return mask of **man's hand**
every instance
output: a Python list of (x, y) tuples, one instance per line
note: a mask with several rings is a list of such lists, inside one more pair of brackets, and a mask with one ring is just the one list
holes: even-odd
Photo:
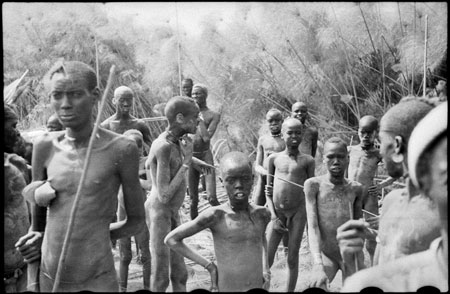
[(24, 258), (25, 262), (30, 263), (37, 260), (41, 257), (41, 249), (43, 236), (43, 232), (32, 231), (23, 236), (16, 242), (15, 247), (21, 254)]
[(56, 191), (52, 188), (50, 183), (49, 182), (45, 182), (45, 183), (37, 188), (36, 189), (34, 195), (35, 200), (38, 205), (42, 207), (47, 207), (54, 198), (56, 198)]
[(265, 271), (267, 272), (263, 272), (263, 282), (262, 289), (267, 290), (265, 291), (269, 291), (271, 278), (271, 274), (270, 271)]
[(264, 175), (266, 176), (268, 172), (267, 171), (266, 169), (259, 165), (255, 165), (255, 172), (259, 173), (260, 175)]
[(180, 141), (180, 145), (181, 151), (184, 157), (183, 165), (184, 164), (185, 164), (189, 165), (191, 162), (193, 154), (193, 141), (191, 137), (187, 136), (183, 136)]
[(217, 292), (219, 291), (218, 286), (218, 270), (216, 265), (212, 262), (210, 264), (205, 267), (209, 272), (210, 273), (211, 281), (211, 286), (210, 291), (213, 292)]
[(364, 246), (365, 234), (369, 227), (369, 223), (365, 222), (362, 218), (358, 220), (349, 220), (338, 228), (336, 237), (338, 241), (340, 252), (343, 259), (344, 263), (349, 264), (354, 264), (354, 257), (356, 253), (362, 252)]
[(377, 197), (381, 190), (381, 187), (378, 185), (373, 185), (375, 186), (370, 186), (368, 189), (368, 196), (371, 197)]
[(201, 160), (197, 159), (194, 164), (194, 168), (198, 171), (206, 175), (211, 174), (214, 170), (215, 172), (215, 168), (214, 166), (207, 163)]
[(277, 218), (272, 220), (273, 224), (273, 229), (279, 233), (283, 233), (288, 232), (288, 230), (285, 226), (281, 221), (279, 218)]
[(312, 270), (311, 276), (311, 280), (309, 284), (309, 288), (315, 287), (316, 288), (321, 288), (325, 290), (327, 290), (327, 286), (329, 282), (327, 276), (325, 272), (322, 264), (314, 264)]
[(273, 186), (265, 185), (265, 193), (266, 197), (270, 197), (270, 199), (273, 195)]
[(365, 219), (368, 224), (369, 223), (371, 229), (378, 230), (379, 222), (379, 216), (374, 216), (366, 218)]

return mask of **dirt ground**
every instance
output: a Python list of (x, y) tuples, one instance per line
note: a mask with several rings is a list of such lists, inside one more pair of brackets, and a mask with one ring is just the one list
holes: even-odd
[[(281, 243), (271, 269), (272, 277), (270, 291), (279, 292), (285, 292), (287, 280), (287, 264)], [(310, 273), (312, 266), (306, 232), (305, 232), (300, 249), (299, 260), (299, 273), (295, 292), (307, 289), (307, 284), (310, 278)], [(201, 266), (185, 258), (185, 263), (187, 267), (188, 271), (187, 292), (197, 289), (204, 289), (209, 290), (210, 284), (209, 273)], [(205, 230), (185, 240), (186, 244), (197, 250), (203, 256), (211, 260), (215, 259), (212, 236), (209, 230)], [(128, 292), (132, 292), (143, 289), (142, 265), (139, 265), (136, 261), (136, 248), (133, 237), (132, 242), (133, 258), (129, 268)], [(189, 214), (189, 198), (188, 195), (180, 211), (182, 222), (186, 222), (190, 219)], [(339, 271), (334, 280), (331, 282), (329, 290), (332, 292), (338, 292), (342, 285), (342, 279), (341, 274)], [(206, 194), (202, 192), (199, 198), (199, 212), (210, 206), (205, 198)], [(222, 204), (228, 200), (222, 187), (218, 184), (217, 189), (218, 199)], [(116, 268), (118, 272), (119, 262), (119, 254), (118, 249), (113, 249)], [(171, 285), (167, 291), (171, 292)], [(367, 251), (365, 260), (368, 260)]]

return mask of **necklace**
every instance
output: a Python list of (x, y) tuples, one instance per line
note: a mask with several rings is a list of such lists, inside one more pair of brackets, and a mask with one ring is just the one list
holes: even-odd
[(276, 137), (281, 137), (281, 132), (277, 134), (271, 134), (271, 136), (275, 138)]

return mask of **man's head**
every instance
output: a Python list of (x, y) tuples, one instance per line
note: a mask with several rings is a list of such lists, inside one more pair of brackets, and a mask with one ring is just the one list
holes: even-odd
[(143, 148), (143, 136), (141, 132), (139, 130), (135, 129), (131, 129), (124, 132), (123, 135), (132, 139), (136, 142), (138, 149), (139, 151), (140, 149), (140, 155), (142, 154)]
[(427, 196), (428, 196), (438, 205), (440, 213), (441, 220), (445, 221), (445, 226), (447, 226), (447, 201), (448, 203), (447, 168), (448, 164), (447, 159), (447, 141), (448, 103), (445, 102), (435, 108), (421, 120), (411, 134), (408, 147), (409, 151), (408, 162), (410, 177), (413, 184)]
[(370, 115), (369, 115), (362, 117), (359, 122), (358, 134), (360, 141), (361, 146), (365, 148), (369, 148), (369, 147), (373, 146), (377, 134), (378, 128), (378, 120), (374, 117)]
[(348, 158), (347, 145), (341, 138), (337, 137), (332, 137), (325, 142), (323, 160), (326, 166), (329, 173), (334, 177), (343, 178), (346, 169), (348, 165)]
[(285, 119), (282, 125), (282, 135), (284, 140), (286, 144), (286, 146), (296, 148), (299, 146), (302, 140), (302, 126), (299, 120), (291, 117)]
[(91, 67), (84, 63), (76, 61), (62, 61), (53, 66), (49, 73), (50, 85), (50, 96), (51, 104), (57, 116), (60, 120), (64, 127), (75, 128), (83, 127), (86, 123), (90, 123), (92, 118), (92, 109), (100, 96), (100, 92), (96, 86), (96, 76), (95, 72)]
[(192, 89), (192, 97), (197, 103), (200, 108), (202, 108), (206, 107), (206, 100), (208, 95), (208, 91), (206, 86), (202, 84), (195, 84)]
[(182, 129), (184, 131), (181, 133), (188, 133), (195, 134), (199, 120), (198, 116), (199, 114), (199, 109), (197, 105), (193, 99), (185, 96), (175, 96), (168, 101), (165, 107), (164, 112), (167, 118), (169, 123), (169, 127), (174, 127)]
[(60, 131), (64, 129), (63, 125), (61, 123), (56, 114), (52, 114), (47, 121), (46, 127), (48, 132)]
[(273, 108), (269, 110), (266, 115), (266, 121), (268, 122), (270, 131), (273, 135), (278, 134), (279, 134), (281, 130), (281, 126), (283, 122), (282, 112), (277, 109)]
[(252, 166), (249, 159), (244, 153), (238, 152), (231, 152), (224, 155), (220, 161), (220, 179), (228, 195), (232, 207), (243, 208), (247, 207), (252, 186), (253, 183)]
[(14, 153), (13, 149), (18, 142), (20, 135), (19, 131), (17, 130), (18, 116), (16, 112), (12, 106), (4, 104), (4, 142), (5, 152), (10, 153)]
[(185, 80), (184, 78), (181, 84), (182, 90), (182, 94), (185, 96), (191, 97), (192, 95), (193, 84), (193, 80), (189, 78), (186, 78)]
[(123, 114), (127, 115), (130, 113), (133, 103), (133, 99), (134, 97), (133, 92), (129, 87), (125, 86), (121, 86), (117, 88), (116, 88), (114, 92), (114, 96), (112, 101), (115, 106), (116, 106), (116, 110), (118, 114)]
[(291, 116), (299, 120), (304, 124), (306, 120), (308, 117), (308, 109), (307, 105), (303, 102), (299, 102), (301, 101), (294, 103), (291, 108)]
[(380, 128), (379, 137), (381, 145), (380, 150), (387, 171), (390, 176), (394, 178), (400, 178), (407, 170), (407, 147), (409, 138), (412, 131), (419, 121), (432, 109), (432, 105), (427, 103), (427, 101), (416, 97), (406, 97), (397, 104), (388, 110), (382, 118), (380, 122)]

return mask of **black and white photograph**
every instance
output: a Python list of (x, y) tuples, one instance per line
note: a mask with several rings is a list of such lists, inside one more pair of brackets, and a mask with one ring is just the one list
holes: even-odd
[(189, 292), (197, 290), (215, 292), (301, 292), (309, 289), (330, 292), (359, 292), (372, 286), (386, 292), (449, 291), (448, 250), (447, 129), (448, 120), (447, 79), (448, 2), (2, 2), (4, 115), (4, 292)]

